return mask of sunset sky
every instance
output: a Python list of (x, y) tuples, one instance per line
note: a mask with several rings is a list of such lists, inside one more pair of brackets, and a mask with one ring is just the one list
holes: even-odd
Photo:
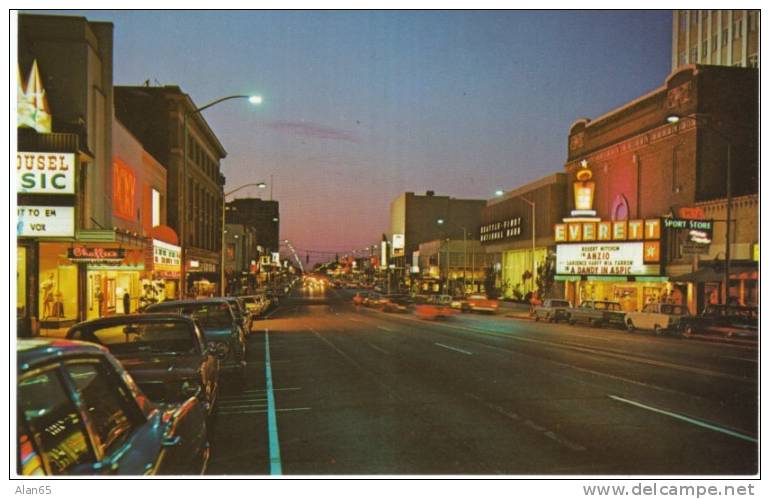
[[(281, 203), (281, 239), (290, 239), (304, 259), (305, 250), (344, 252), (374, 244), (389, 227), (389, 202), (401, 192), (434, 190), (438, 194), (466, 198), (490, 199), (496, 189), (508, 190), (564, 168), (568, 127), (579, 117), (594, 118), (663, 84), (671, 62), (671, 11), (197, 11), (60, 11), (114, 24), (114, 81), (116, 85), (179, 85), (200, 106), (226, 95), (259, 93), (265, 100), (259, 107), (234, 99), (204, 111), (204, 116), (229, 153), (222, 165), (228, 191), (245, 183), (272, 180), (273, 197)], [(237, 195), (269, 197), (269, 190), (245, 189)], [(310, 261), (321, 259), (323, 253), (314, 253)]]

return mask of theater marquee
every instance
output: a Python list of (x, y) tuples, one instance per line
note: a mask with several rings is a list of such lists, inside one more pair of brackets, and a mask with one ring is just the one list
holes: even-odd
[(660, 251), (659, 242), (642, 242), (567, 244), (557, 245), (556, 264), (556, 273), (560, 275), (621, 276), (648, 276), (660, 274)]

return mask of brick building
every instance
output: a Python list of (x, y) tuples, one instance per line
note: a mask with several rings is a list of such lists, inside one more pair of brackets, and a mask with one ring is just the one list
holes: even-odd
[[(577, 189), (579, 172), (589, 171), (592, 178), (580, 185), (590, 186), (594, 214), (576, 221), (592, 235), (600, 222), (644, 221), (665, 218), (676, 218), (682, 210), (706, 202), (725, 202), (728, 143), (730, 151), (732, 197), (750, 196), (758, 193), (758, 71), (753, 69), (712, 66), (687, 66), (671, 74), (661, 87), (594, 120), (579, 119), (570, 127), (568, 142), (568, 157), (564, 168)], [(719, 244), (724, 259), (724, 241), (717, 240), (718, 226), (725, 223), (714, 217), (712, 242), (705, 255), (695, 256), (683, 250), (686, 234), (673, 230), (663, 230), (650, 241), (642, 240), (613, 245), (624, 262), (635, 258), (637, 246), (643, 244), (646, 251), (660, 250), (656, 261), (639, 261), (634, 270), (618, 267), (624, 274), (596, 275), (584, 272), (556, 277), (566, 281), (566, 294), (575, 301), (584, 298), (625, 298), (635, 309), (651, 299), (674, 295), (694, 310), (702, 305), (714, 282), (703, 282), (691, 276), (684, 280), (678, 278), (719, 255)], [(759, 240), (755, 232), (744, 230), (738, 234), (747, 241), (732, 241), (732, 254)], [(574, 257), (580, 234), (556, 246)], [(752, 267), (752, 260), (739, 258), (732, 264)], [(734, 290), (750, 288), (750, 283), (737, 283)], [(682, 117), (676, 124), (667, 121), (672, 114)], [(570, 210), (576, 209), (575, 196), (570, 193)], [(758, 211), (747, 210), (745, 216), (758, 217)], [(740, 274), (748, 280), (751, 272)]]

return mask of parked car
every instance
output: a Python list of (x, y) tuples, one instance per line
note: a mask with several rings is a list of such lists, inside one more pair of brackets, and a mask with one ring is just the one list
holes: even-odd
[(572, 308), (571, 304), (568, 300), (562, 299), (547, 299), (540, 305), (535, 306), (534, 311), (534, 318), (536, 322), (542, 319), (550, 322), (554, 322), (558, 323), (559, 320), (568, 320), (570, 312)]
[(660, 335), (673, 332), (679, 332), (684, 320), (690, 315), (688, 310), (685, 305), (662, 303), (649, 303), (643, 307), (642, 311), (627, 312), (625, 316), (625, 324), (628, 331), (632, 332), (637, 329), (644, 330), (651, 330)]
[(251, 315), (247, 309), (246, 306), (241, 297), (230, 296), (225, 298), (231, 306), (235, 316), (241, 323), (246, 335), (250, 334), (252, 325), (252, 319)]
[(413, 308), (414, 302), (408, 295), (402, 294), (392, 294), (384, 296), (384, 301), (382, 305), (384, 312), (407, 312)]
[(237, 319), (231, 306), (225, 298), (208, 298), (210, 299), (169, 301), (152, 305), (147, 308), (147, 312), (163, 312), (179, 314), (192, 317), (202, 329), (207, 342), (214, 342), (216, 350), (226, 352), (221, 366), (223, 371), (233, 373), (242, 376), (245, 369), (246, 360), (246, 335), (241, 322)]
[(252, 323), (258, 319), (267, 309), (269, 305), (269, 302), (265, 296), (260, 294), (255, 295), (242, 296), (241, 298), (252, 319)]
[(86, 341), (99, 344), (107, 348), (132, 376), (144, 393), (154, 402), (179, 403), (195, 395), (204, 405), (208, 414), (213, 414), (218, 391), (219, 359), (225, 357), (225, 352), (216, 348), (216, 344), (207, 345), (202, 331), (192, 318), (177, 315), (149, 313), (111, 316), (80, 323), (72, 327), (66, 335), (66, 339)]
[(472, 294), (467, 297), (465, 301), (466, 305), (466, 310), (473, 312), (479, 312), (496, 313), (500, 307), (497, 299), (489, 299), (486, 295), (480, 294)]
[(580, 322), (585, 322), (594, 327), (600, 327), (604, 325), (613, 325), (625, 327), (625, 315), (619, 302), (602, 300), (585, 300), (577, 307), (570, 309), (568, 321), (571, 325)]
[(210, 456), (205, 410), (198, 397), (192, 396), (180, 403), (153, 403), (142, 391), (132, 378), (106, 348), (92, 343), (57, 339), (19, 339), (17, 343), (17, 404), (18, 474), (23, 475), (178, 475), (203, 474)]
[(729, 338), (737, 336), (758, 337), (758, 308), (754, 306), (720, 305), (709, 305), (699, 314), (695, 316), (690, 316), (682, 320), (681, 328), (684, 335), (689, 337), (693, 334), (707, 334), (721, 335)]

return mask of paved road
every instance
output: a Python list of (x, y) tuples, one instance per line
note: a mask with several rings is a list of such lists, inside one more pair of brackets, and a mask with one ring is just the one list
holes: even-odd
[(496, 316), (462, 315), (446, 321), (423, 321), (412, 316), (352, 307), (348, 291), (298, 292), (257, 325), (250, 336), (247, 379), (243, 385), (229, 384), (223, 390), (214, 433), (210, 474), (365, 475), (444, 475), (448, 474), (563, 475), (711, 475), (754, 474), (758, 468), (758, 354), (756, 348), (658, 337), (613, 330), (538, 323)]

